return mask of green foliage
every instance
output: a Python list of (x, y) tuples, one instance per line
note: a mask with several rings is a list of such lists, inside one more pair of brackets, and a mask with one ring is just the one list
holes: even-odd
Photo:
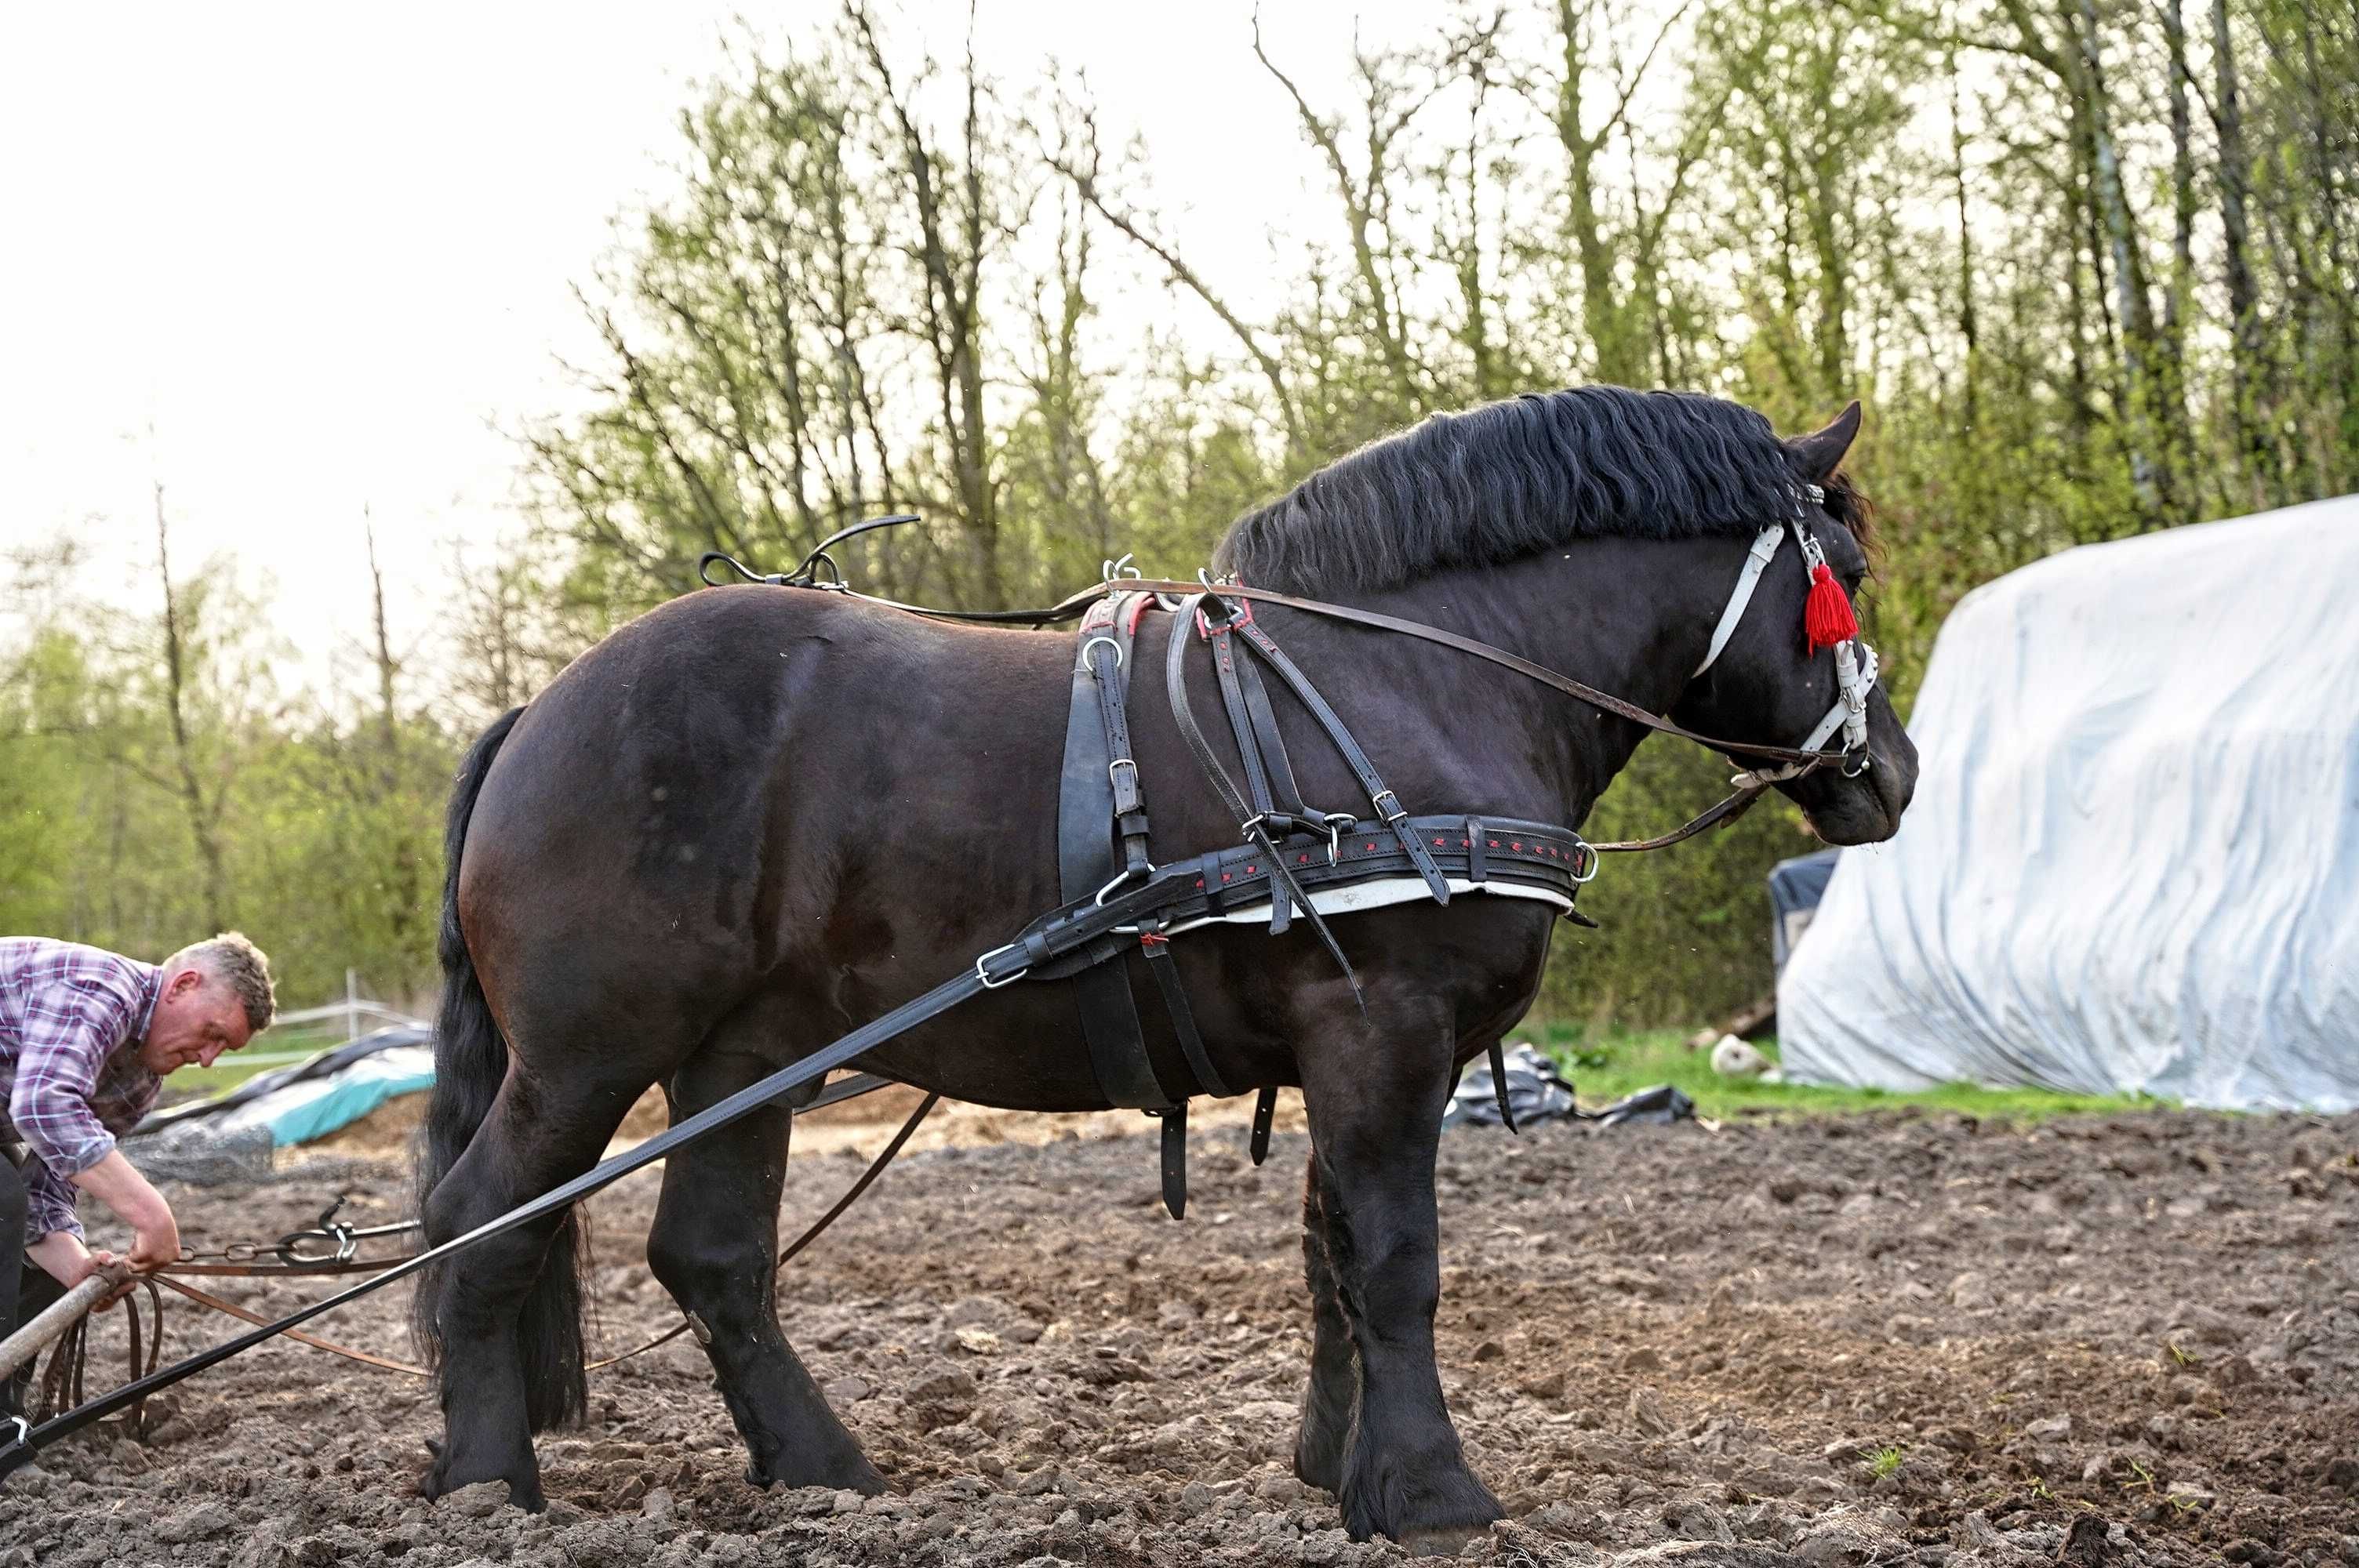
[(375, 996), (415, 1004), (432, 989), (442, 801), (461, 741), (424, 714), (288, 705), (276, 696), (259, 603), (217, 564), (176, 583), (173, 600), (182, 646), (177, 687), (163, 652), (162, 619), (73, 599), (40, 599), (19, 590), (7, 605), (30, 624), (22, 640), (0, 652), (0, 928), (82, 941), (154, 961), (220, 928), (245, 929), (271, 956), (285, 1009), (342, 994), (349, 967)]
[[(1562, 1022), (1528, 1022), (1523, 1032), (1557, 1060), (1585, 1108), (1593, 1109), (1641, 1089), (1668, 1082), (1690, 1097), (1701, 1116), (1723, 1120), (1738, 1116), (1796, 1116), (1909, 1108), (2028, 1123), (2061, 1114), (2112, 1113), (2153, 1107), (2159, 1102), (2135, 1096), (2090, 1096), (2032, 1088), (1992, 1088), (1956, 1083), (1917, 1091), (1859, 1089), (1725, 1077), (1712, 1070), (1708, 1050), (1690, 1050), (1679, 1031), (1588, 1027)], [(1775, 1060), (1775, 1041), (1755, 1042)]]
[[(917, 52), (855, 1), (784, 49), (745, 37), (679, 116), (679, 188), (625, 223), (616, 258), (582, 289), (601, 343), (571, 415), (527, 419), (519, 438), (533, 535), (493, 561), (454, 562), (452, 644), (430, 687), (376, 642), (377, 689), (292, 703), (273, 687), (257, 605), (213, 568), (165, 587), (175, 617), (110, 615), (60, 596), (60, 563), (26, 559), (0, 656), (0, 925), (71, 935), (155, 957), (213, 923), (244, 925), (277, 955), (295, 999), (337, 991), (348, 964), (382, 992), (430, 984), (440, 793), (464, 739), (623, 620), (688, 588), (707, 548), (777, 570), (859, 517), (909, 509), (924, 522), (844, 548), (845, 569), (885, 594), (979, 607), (1060, 597), (1126, 551), (1152, 572), (1188, 576), (1232, 519), (1322, 463), (1435, 410), (1589, 378), (1703, 389), (1751, 403), (1787, 430), (1816, 426), (1855, 395), (1869, 409), (1851, 471), (1881, 505), (1877, 580), (1862, 610), (1904, 710), (1947, 612), (1973, 587), (2061, 547), (2349, 491), (2359, 469), (2359, 15), (2296, 0), (2043, 0), (1706, 1), (1647, 11), (1610, 0), (1448, 10), (1412, 48), (1356, 49), (1331, 102), (1255, 38), (1218, 92), (1263, 94), (1293, 114), (1310, 199), (1260, 250), (1254, 289), (1175, 240), (1157, 212), (1149, 149), (1109, 150), (1076, 78), (1001, 83)], [(1702, 840), (1611, 863), (1582, 901), (1604, 930), (1563, 929), (1542, 1007), (1594, 1026), (1714, 1017), (1769, 989), (1764, 872), (1812, 840), (1776, 800)], [(1598, 838), (1660, 832), (1713, 798), (1723, 764), (1659, 739), (1647, 744), (1585, 826)], [(1142, 289), (1161, 313), (1144, 342), (1110, 330), (1108, 301)]]

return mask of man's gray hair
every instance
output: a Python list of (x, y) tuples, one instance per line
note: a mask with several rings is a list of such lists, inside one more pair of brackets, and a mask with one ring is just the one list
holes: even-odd
[(168, 968), (187, 964), (201, 968), (216, 981), (228, 987), (241, 1002), (251, 1033), (259, 1033), (270, 1024), (276, 1011), (275, 989), (266, 956), (242, 933), (228, 932), (190, 946), (172, 957)]

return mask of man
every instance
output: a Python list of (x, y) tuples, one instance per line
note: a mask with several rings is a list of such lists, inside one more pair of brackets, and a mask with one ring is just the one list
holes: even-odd
[[(78, 944), (27, 937), (0, 937), (0, 1336), (16, 1326), (24, 1261), (28, 1260), (66, 1288), (113, 1257), (87, 1248), (75, 1210), (80, 1191), (93, 1194), (133, 1230), (130, 1264), (147, 1271), (176, 1259), (180, 1244), (170, 1206), (118, 1149), (115, 1137), (132, 1129), (155, 1103), (163, 1076), (190, 1063), (210, 1066), (223, 1053), (238, 1049), (272, 1020), (276, 1003), (266, 957), (242, 934), (227, 933), (184, 948), (158, 967)], [(13, 1409), (13, 1387), (0, 1386), (0, 1418)]]

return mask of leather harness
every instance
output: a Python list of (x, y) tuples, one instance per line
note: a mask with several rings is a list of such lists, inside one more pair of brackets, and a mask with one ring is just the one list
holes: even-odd
[[(1389, 882), (1446, 904), (1457, 887), (1544, 897), (1571, 915), (1578, 886), (1595, 871), (1595, 851), (1571, 829), (1468, 816), (1412, 817), (1318, 687), (1253, 619), (1251, 600), (1230, 589), (1206, 589), (1177, 600), (1165, 662), (1165, 690), (1179, 730), (1239, 828), (1239, 847), (1203, 857), (1185, 890), (1203, 898), (1153, 911), (1127, 927), (1169, 1017), (1187, 1067), (1180, 1083), (1166, 1084), (1148, 1057), (1126, 956), (1117, 948), (1071, 976), (1080, 1022), (1098, 1089), (1107, 1102), (1161, 1119), (1161, 1195), (1175, 1219), (1185, 1215), (1187, 1104), (1193, 1095), (1232, 1096), (1208, 1054), (1169, 952), (1173, 929), (1213, 919), (1266, 918), (1274, 935), (1306, 919), (1349, 977), (1352, 969), (1320, 910), (1317, 894)], [(1149, 817), (1129, 733), (1129, 682), (1138, 624), (1157, 596), (1120, 588), (1092, 603), (1078, 631), (1060, 792), (1058, 835), (1060, 892), (1069, 903), (1098, 900), (1157, 872), (1148, 852)], [(1305, 804), (1260, 670), (1266, 664), (1318, 721), (1354, 774), (1370, 813), (1315, 810)], [(1207, 643), (1243, 781), (1233, 776), (1195, 718), (1186, 687), (1187, 654), (1197, 640)], [(1266, 1159), (1277, 1090), (1260, 1088), (1250, 1146), (1255, 1164)]]

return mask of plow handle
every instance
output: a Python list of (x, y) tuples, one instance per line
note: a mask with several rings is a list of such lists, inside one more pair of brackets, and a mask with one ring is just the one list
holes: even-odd
[(113, 1291), (129, 1282), (132, 1277), (129, 1268), (120, 1262), (103, 1266), (0, 1344), (0, 1379), (5, 1379), (29, 1361)]

